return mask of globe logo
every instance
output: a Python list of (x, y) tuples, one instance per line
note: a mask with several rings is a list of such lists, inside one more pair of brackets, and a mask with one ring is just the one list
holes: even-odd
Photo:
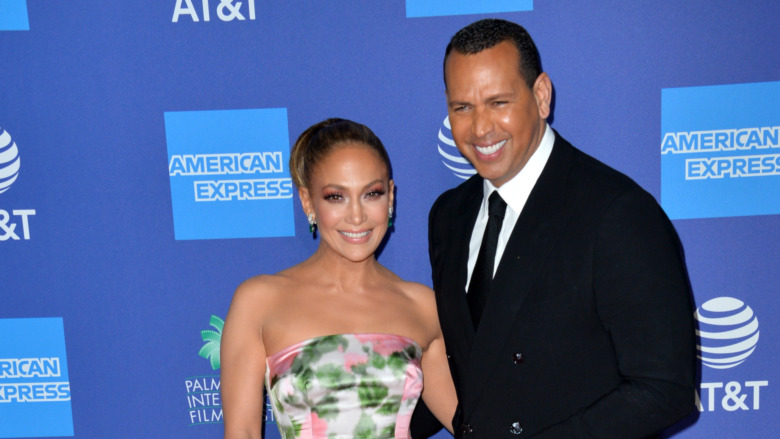
[(448, 116), (443, 120), (443, 130), (441, 127), (438, 134), (439, 143), (437, 145), (439, 154), (442, 158), (442, 163), (453, 172), (456, 177), (466, 180), (477, 172), (466, 159), (461, 155), (452, 139), (451, 128)]
[(20, 159), (16, 145), (9, 133), (0, 127), (0, 193), (7, 191), (17, 178), (19, 173), (20, 165)]
[(699, 307), (693, 315), (699, 324), (699, 328), (696, 332), (700, 339), (700, 345), (697, 346), (700, 359), (705, 366), (717, 369), (726, 369), (734, 367), (745, 361), (755, 349), (759, 338), (758, 320), (751, 308), (738, 299), (727, 297), (719, 297), (708, 301)]

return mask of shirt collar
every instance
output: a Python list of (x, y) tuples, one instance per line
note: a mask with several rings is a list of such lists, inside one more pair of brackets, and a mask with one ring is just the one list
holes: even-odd
[(544, 134), (537, 149), (532, 155), (529, 160), (521, 170), (514, 177), (497, 189), (488, 179), (483, 179), (483, 208), (486, 208), (486, 204), (489, 196), (494, 190), (498, 190), (500, 195), (511, 209), (517, 214), (521, 212), (535, 184), (543, 170), (551, 154), (555, 138), (555, 135), (550, 126), (546, 124)]

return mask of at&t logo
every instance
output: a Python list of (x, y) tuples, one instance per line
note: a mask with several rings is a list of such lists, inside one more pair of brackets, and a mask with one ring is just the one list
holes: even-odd
[(20, 159), (17, 146), (7, 131), (0, 127), (0, 193), (6, 192), (16, 180), (19, 174), (20, 166)]
[(444, 165), (453, 172), (456, 177), (466, 180), (477, 172), (468, 161), (460, 154), (452, 137), (450, 121), (448, 115), (443, 122), (443, 128), (439, 128), (438, 139), (439, 141), (437, 145), (438, 151)]
[[(15, 142), (7, 131), (0, 127), (0, 194), (7, 191), (17, 179), (20, 171), (20, 159), (18, 149)], [(30, 239), (29, 216), (35, 215), (35, 210), (31, 209), (16, 209), (9, 211), (0, 208), (0, 241)]]
[[(214, 9), (219, 20), (226, 22), (237, 20), (242, 21), (247, 19), (242, 10), (243, 1), (227, 0), (219, 0)], [(176, 0), (172, 21), (174, 23), (179, 21), (180, 15), (189, 16), (193, 22), (199, 22), (200, 20), (197, 10), (193, 4), (193, 0)], [(201, 4), (201, 12), (203, 21), (207, 22), (211, 21), (211, 7), (210, 0), (200, 0)], [(255, 0), (246, 0), (248, 20), (256, 20)]]
[(698, 308), (694, 315), (700, 326), (697, 333), (702, 343), (698, 346), (699, 356), (703, 365), (717, 369), (725, 369), (734, 367), (745, 361), (755, 350), (759, 337), (759, 327), (758, 320), (751, 308), (738, 299), (727, 297), (719, 297), (708, 301)]
[[(697, 348), (702, 364), (710, 368), (722, 370), (733, 368), (743, 363), (755, 351), (759, 338), (759, 322), (751, 307), (740, 300), (729, 297), (719, 297), (707, 301), (696, 310), (694, 316), (698, 323), (697, 334), (701, 340)], [(728, 411), (760, 409), (760, 389), (769, 385), (768, 380), (749, 380), (743, 382), (739, 381), (717, 382), (702, 382), (696, 396), (696, 401), (699, 411), (715, 411), (719, 408)]]
[[(35, 210), (27, 209), (23, 209), (13, 210), (10, 215), (8, 211), (0, 209), (0, 241), (6, 241), (10, 239), (19, 240), (23, 237), (24, 240), (30, 240), (30, 230), (28, 217), (35, 214)], [(21, 226), (20, 231), (17, 230), (17, 226)]]

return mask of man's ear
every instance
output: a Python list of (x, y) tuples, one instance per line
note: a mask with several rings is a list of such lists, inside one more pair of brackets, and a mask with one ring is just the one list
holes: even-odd
[(537, 77), (532, 90), (537, 104), (540, 118), (545, 119), (549, 118), (552, 95), (552, 86), (551, 81), (547, 73), (543, 72)]

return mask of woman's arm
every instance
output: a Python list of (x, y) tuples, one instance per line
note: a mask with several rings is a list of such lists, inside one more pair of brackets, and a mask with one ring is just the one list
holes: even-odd
[(239, 286), (234, 295), (223, 330), (221, 342), (221, 392), (225, 439), (260, 439), (262, 435), (262, 424), (265, 408), (263, 393), (266, 357), (262, 336), (262, 286), (262, 282), (256, 279), (250, 279)]
[(453, 429), (452, 422), (457, 405), (457, 397), (453, 381), (450, 372), (443, 335), (439, 323), (434, 293), (428, 287), (424, 287), (424, 294), (419, 295), (424, 299), (418, 302), (421, 310), (423, 320), (428, 328), (428, 333), (432, 335), (432, 340), (423, 354), (421, 365), (423, 371), (424, 385), (422, 395), (423, 400), (430, 411), (445, 428), (452, 433)]
[(431, 343), (428, 349), (423, 355), (422, 364), (424, 383), (422, 398), (429, 409), (449, 432), (453, 432), (452, 420), (457, 406), (457, 398), (446, 355), (443, 338), (439, 337)]

